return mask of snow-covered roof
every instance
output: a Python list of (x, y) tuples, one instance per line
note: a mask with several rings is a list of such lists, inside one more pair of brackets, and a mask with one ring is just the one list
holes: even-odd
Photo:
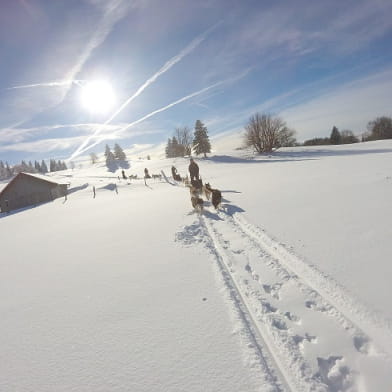
[(16, 179), (21, 177), (22, 176), (26, 176), (33, 177), (39, 180), (47, 182), (52, 184), (59, 185), (67, 185), (67, 183), (60, 183), (55, 181), (49, 177), (44, 175), (35, 174), (23, 172), (20, 172), (12, 178), (10, 182), (3, 187), (2, 188), (0, 192), (0, 196)]

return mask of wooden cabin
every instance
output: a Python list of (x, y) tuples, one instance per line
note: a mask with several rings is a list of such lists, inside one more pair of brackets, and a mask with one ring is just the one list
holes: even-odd
[(42, 175), (20, 172), (4, 187), (0, 193), (0, 212), (8, 212), (17, 209), (29, 206), (36, 205), (40, 203), (51, 201), (59, 197), (66, 196), (68, 184), (62, 183), (58, 183)]

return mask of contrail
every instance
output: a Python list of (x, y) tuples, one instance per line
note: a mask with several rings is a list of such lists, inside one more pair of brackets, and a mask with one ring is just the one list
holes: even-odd
[[(116, 135), (121, 133), (133, 126), (144, 121), (145, 120), (176, 105), (190, 99), (222, 84), (227, 81), (221, 81), (216, 83), (177, 100), (144, 116), (128, 124), (124, 127), (114, 132), (113, 135)], [(77, 155), (73, 154), (68, 160), (70, 160), (76, 156), (81, 154), (105, 140), (106, 138), (102, 137), (92, 144), (80, 150)]]
[(82, 151), (92, 138), (96, 137), (102, 130), (104, 125), (106, 125), (111, 121), (131, 102), (138, 96), (161, 75), (166, 72), (183, 58), (190, 53), (206, 38), (208, 34), (216, 28), (221, 22), (219, 22), (213, 26), (196, 38), (186, 47), (178, 54), (172, 58), (167, 62), (152, 76), (141, 86), (139, 87), (137, 91), (122, 104), (97, 130), (84, 141), (70, 157), (69, 159), (71, 159), (78, 155)]
[(57, 81), (40, 83), (24, 85), (15, 86), (7, 88), (4, 90), (23, 89), (39, 87), (50, 87), (67, 86), (73, 84), (81, 85), (80, 84), (81, 82), (85, 82), (82, 80), (66, 80), (62, 81)]

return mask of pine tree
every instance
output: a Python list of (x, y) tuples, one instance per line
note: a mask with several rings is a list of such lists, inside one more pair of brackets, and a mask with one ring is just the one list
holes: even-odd
[(334, 126), (331, 133), (330, 139), (332, 144), (336, 145), (341, 144), (341, 135), (336, 126)]
[(114, 155), (115, 159), (120, 161), (124, 161), (126, 160), (126, 156), (122, 148), (116, 143), (114, 146)]
[(21, 166), (21, 171), (27, 172), (29, 171), (28, 166), (24, 160), (22, 160), (21, 163), (20, 168)]
[(34, 167), (35, 171), (39, 173), (40, 171), (41, 173), (41, 168), (39, 162), (35, 160), (34, 165)]
[(56, 171), (56, 163), (54, 159), (50, 159), (49, 168), (50, 172), (52, 172)]
[(177, 138), (174, 136), (172, 139), (172, 144), (171, 142), (172, 150), (172, 157), (175, 157), (182, 156), (181, 153), (181, 146), (178, 142)]
[(205, 158), (206, 157), (206, 153), (210, 153), (211, 149), (211, 147), (207, 131), (207, 129), (204, 125), (200, 120), (197, 120), (195, 124), (195, 128), (193, 144), (194, 151), (196, 155), (203, 153)]
[(110, 167), (115, 160), (115, 157), (113, 153), (108, 145), (106, 145), (105, 148), (105, 154), (104, 152), (106, 162), (106, 166)]
[(41, 164), (41, 168), (40, 172), (44, 174), (48, 172), (48, 169), (46, 164), (44, 160), (42, 160)]
[(6, 177), (6, 172), (5, 167), (3, 161), (0, 160), (0, 179), (5, 179)]
[(7, 161), (5, 166), (6, 174), (6, 178), (10, 178), (13, 174), (13, 172), (8, 163)]
[(173, 155), (172, 148), (172, 141), (169, 137), (168, 139), (167, 146), (166, 145), (165, 152), (166, 158), (171, 158), (173, 157), (172, 153)]

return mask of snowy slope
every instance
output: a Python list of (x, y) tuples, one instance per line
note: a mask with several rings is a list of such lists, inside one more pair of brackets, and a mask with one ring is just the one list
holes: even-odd
[[(217, 213), (208, 202), (202, 216), (192, 211), (187, 188), (181, 184), (156, 180), (118, 180), (121, 170), (111, 174), (100, 163), (93, 167), (86, 163), (71, 171), (56, 173), (53, 177), (71, 182), (69, 197), (0, 217), (1, 257), (0, 391), (201, 391), (390, 391), (392, 366), (391, 289), (389, 284), (391, 251), (392, 142), (384, 141), (347, 146), (285, 149), (269, 156), (257, 157), (244, 151), (235, 150), (222, 139), (214, 142), (214, 155), (198, 161), (203, 179), (221, 190), (224, 198), (222, 209)], [(164, 170), (169, 176), (171, 164), (175, 164), (180, 174), (186, 174), (187, 159), (162, 160), (152, 154), (153, 160), (132, 160), (126, 172), (141, 177), (146, 166), (152, 174)]]

